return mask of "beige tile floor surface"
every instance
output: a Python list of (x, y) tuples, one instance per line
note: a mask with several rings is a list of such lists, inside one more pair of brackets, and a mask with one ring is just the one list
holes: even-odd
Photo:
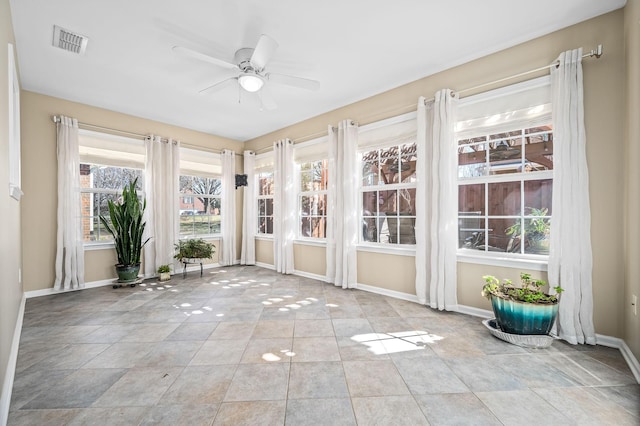
[(618, 350), (599, 346), (573, 346), (557, 341), (547, 350), (530, 350), (505, 343), (491, 336), (478, 318), (455, 313), (439, 312), (413, 303), (356, 290), (345, 290), (308, 278), (281, 275), (260, 267), (235, 267), (206, 270), (202, 279), (197, 272), (175, 276), (167, 284), (148, 280), (143, 287), (114, 289), (105, 287), (30, 299), (26, 305), (8, 425), (317, 425), (574, 425), (640, 425), (640, 388)]

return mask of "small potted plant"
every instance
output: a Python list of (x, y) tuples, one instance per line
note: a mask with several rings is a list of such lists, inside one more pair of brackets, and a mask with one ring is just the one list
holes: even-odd
[(168, 281), (171, 279), (170, 269), (170, 265), (166, 264), (164, 265), (160, 265), (157, 270), (157, 272), (159, 275), (159, 279), (161, 282)]
[(518, 287), (512, 284), (511, 280), (506, 279), (501, 282), (494, 276), (490, 275), (483, 276), (485, 283), (482, 290), (482, 295), (490, 299), (497, 324), (503, 332), (518, 335), (547, 335), (550, 331), (557, 316), (559, 299), (559, 294), (564, 290), (559, 286), (554, 287), (557, 295), (551, 295), (544, 292), (543, 288), (548, 284), (544, 281), (532, 279), (529, 273), (520, 273), (522, 286)]
[(186, 268), (188, 264), (200, 263), (201, 277), (203, 272), (203, 259), (211, 259), (215, 251), (215, 245), (207, 242), (202, 239), (188, 239), (186, 240), (181, 240), (175, 244), (175, 248), (176, 252), (174, 258), (176, 259), (184, 265), (183, 276), (186, 275)]

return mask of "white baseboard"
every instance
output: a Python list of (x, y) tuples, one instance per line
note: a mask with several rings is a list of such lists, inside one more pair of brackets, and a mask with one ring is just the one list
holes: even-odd
[[(87, 289), (113, 285), (118, 278), (114, 277), (109, 279), (94, 281), (85, 283), (84, 287), (80, 288), (61, 290), (57, 290), (50, 288), (30, 291), (24, 292), (27, 299), (31, 298), (76, 291)], [(220, 263), (212, 263), (210, 264), (203, 264), (203, 270), (221, 267)], [(199, 263), (194, 266), (187, 266), (187, 273), (200, 270)], [(182, 274), (182, 270), (178, 271), (174, 271), (173, 275), (178, 275)], [(154, 275), (149, 277), (145, 276), (144, 279), (152, 279), (157, 277)]]
[(255, 265), (256, 266), (271, 270), (275, 270), (275, 265), (273, 265), (265, 263), (260, 262), (256, 262)]
[(84, 287), (80, 288), (61, 290), (57, 290), (53, 288), (42, 289), (38, 290), (28, 291), (24, 293), (27, 299), (35, 297), (39, 297), (44, 296), (62, 293), (72, 292), (86, 289), (112, 285), (117, 279), (115, 276), (114, 278), (103, 280), (88, 282), (84, 284)]
[[(615, 337), (597, 334), (596, 335), (596, 343), (599, 345), (608, 347), (618, 349), (627, 363), (637, 382), (640, 383), (640, 364), (624, 340)], [(458, 305), (458, 312), (484, 318), (493, 318), (494, 316), (492, 311), (482, 309), (464, 305)]]
[(15, 374), (16, 365), (23, 321), (26, 301), (26, 297), (23, 293), (17, 317), (8, 361), (5, 373), (0, 400), (0, 425), (6, 425), (8, 420), (12, 391)]
[(598, 345), (619, 349), (622, 355), (633, 374), (637, 382), (640, 384), (640, 363), (626, 343), (623, 339), (618, 338), (604, 335), (596, 334), (596, 341)]
[(356, 288), (361, 290), (394, 298), (408, 301), (418, 303), (418, 298), (414, 295), (396, 291), (369, 285), (357, 283)]
[(458, 306), (457, 312), (469, 315), (486, 319), (494, 317), (493, 312), (488, 310), (478, 308), (470, 306), (457, 304), (457, 308)]
[(622, 345), (623, 341), (623, 340), (615, 337), (597, 334), (596, 335), (596, 343), (599, 345), (608, 347), (613, 348), (620, 349)]
[(326, 282), (326, 278), (327, 277), (316, 274), (303, 271), (294, 270), (294, 275), (317, 280), (322, 282)]
[(619, 349), (637, 381), (640, 385), (640, 363), (626, 343), (625, 341), (620, 339), (621, 341), (621, 345)]

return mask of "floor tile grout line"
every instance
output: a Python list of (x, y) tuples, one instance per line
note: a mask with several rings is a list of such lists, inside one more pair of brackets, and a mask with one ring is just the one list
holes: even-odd
[[(431, 320), (431, 317), (423, 317), (421, 316), (415, 317), (411, 315), (404, 317), (402, 315), (385, 317), (384, 315), (389, 315), (391, 312), (384, 313), (383, 308), (370, 310), (366, 312), (362, 309), (363, 304), (375, 304), (374, 296), (364, 295), (365, 297), (358, 297), (363, 295), (354, 291), (348, 295), (355, 294), (359, 296), (348, 302), (341, 302), (346, 306), (358, 306), (363, 315), (361, 319), (366, 320), (370, 327), (377, 333), (377, 329), (373, 329), (371, 322), (376, 318), (397, 318), (419, 320), (422, 322), (426, 323)], [(609, 360), (607, 357), (609, 353), (600, 351), (601, 352), (586, 350), (588, 351), (573, 351), (570, 349), (565, 349), (565, 351), (556, 352), (562, 357), (567, 357), (568, 354), (580, 354), (582, 353), (587, 356), (592, 360), (597, 362), (593, 365), (601, 365), (611, 369), (611, 377), (617, 377), (613, 373), (621, 374), (621, 378), (627, 376), (615, 368), (614, 360)], [(594, 389), (603, 390), (608, 389), (613, 390), (614, 388), (626, 386), (635, 386), (633, 382), (627, 383), (622, 382), (614, 384), (588, 385), (582, 385), (576, 382), (574, 386), (561, 387), (561, 389)], [(214, 423), (216, 418), (220, 413), (220, 409), (224, 403), (224, 399), (228, 393), (231, 382), (235, 376), (248, 347), (251, 337), (250, 337), (239, 361), (234, 364), (235, 368), (225, 392), (225, 394), (217, 407), (214, 418), (213, 416), (209, 422), (210, 424)], [(295, 283), (289, 281), (287, 286), (281, 288), (286, 288), (293, 289), (295, 286), (296, 295), (303, 293), (302, 280), (296, 280)], [(293, 362), (289, 359), (289, 367), (285, 397), (287, 402), (289, 401), (290, 391), (289, 385), (291, 382)], [(193, 291), (195, 296), (194, 289), (202, 287), (204, 283), (191, 280), (192, 282), (185, 283), (185, 287), (190, 288), (189, 292)], [(455, 326), (451, 326), (451, 333), (455, 333), (467, 326), (463, 321), (454, 321)], [(334, 320), (339, 319), (333, 317), (327, 309), (328, 318), (327, 319), (331, 321), (332, 328), (334, 336), (332, 336), (337, 346), (337, 339)], [(344, 363), (347, 361), (338, 347), (338, 356), (342, 370), (343, 375), (346, 381), (346, 373), (344, 367)], [(432, 355), (433, 355), (447, 366), (447, 361), (452, 358), (444, 356), (444, 354), (435, 350)], [(355, 408), (353, 404), (353, 398), (351, 390), (346, 382), (349, 399), (351, 406), (351, 411), (357, 423), (357, 419), (355, 416)], [(126, 312), (143, 311), (147, 311), (143, 307), (152, 300), (159, 300), (155, 298), (152, 298), (144, 303)], [(418, 394), (413, 393), (409, 387), (406, 379), (400, 374), (404, 384), (409, 390), (414, 402), (417, 403), (417, 398)], [(329, 297), (335, 297), (336, 293), (328, 292), (328, 287), (322, 287), (322, 294), (325, 298), (325, 300)], [(74, 341), (65, 345), (65, 347), (70, 346), (79, 347), (85, 344), (93, 344), (90, 342), (78, 342)], [(399, 314), (398, 309), (395, 304), (391, 304), (386, 298), (380, 298), (379, 300), (389, 304), (396, 314)], [(242, 294), (235, 291), (231, 297), (233, 298), (235, 303), (243, 298)], [(394, 365), (396, 373), (399, 374), (399, 366), (395, 361), (397, 357), (390, 356), (388, 360), (392, 361)], [(294, 325), (292, 341), (295, 340), (295, 334), (297, 314), (291, 319), (294, 321)], [(484, 402), (480, 401), (482, 406), (486, 408), (494, 417), (498, 417), (492, 412)], [(82, 326), (82, 324), (71, 323), (65, 324), (64, 328), (69, 327), (73, 327), (77, 325)], [(622, 412), (629, 412), (620, 404), (616, 403), (614, 406), (620, 408)], [(511, 354), (514, 356), (531, 356), (533, 355), (529, 352), (521, 354)], [(172, 386), (169, 386), (157, 400), (160, 401)], [(72, 310), (74, 306), (70, 303), (65, 305), (65, 310)], [(206, 339), (202, 340), (203, 344), (208, 341), (214, 330), (213, 328)], [(164, 339), (157, 342), (153, 342), (155, 346), (161, 344), (169, 336), (165, 336)], [(469, 391), (470, 394), (473, 394), (476, 399), (478, 399), (476, 392), (471, 392), (465, 382), (465, 385)], [(86, 304), (86, 299), (79, 299), (74, 302)], [(251, 322), (256, 323), (262, 319), (262, 315), (259, 315), (257, 320), (251, 320)], [(285, 423), (287, 419), (287, 406), (285, 403), (285, 415), (284, 419)], [(528, 383), (524, 383), (526, 390), (532, 390)], [(108, 344), (107, 348), (112, 346), (118, 342), (107, 342)], [(426, 416), (422, 406), (418, 404), (422, 414)], [(139, 418), (141, 418), (140, 422), (142, 422), (147, 414), (146, 412)], [(471, 335), (476, 334), (482, 334), (473, 329)], [(460, 378), (459, 374), (452, 370), (455, 377)], [(102, 312), (109, 312), (101, 307), (98, 311)], [(83, 365), (73, 370), (74, 371), (78, 371), (82, 369)], [(367, 315), (367, 313), (371, 313), (372, 312), (380, 316)], [(182, 373), (188, 366), (181, 366)], [(134, 296), (134, 293), (130, 293), (125, 298), (129, 296)], [(183, 320), (178, 327), (186, 323)], [(276, 290), (275, 286), (270, 289), (270, 291)], [(190, 357), (192, 359), (198, 351), (197, 351)], [(129, 300), (137, 300), (137, 298), (133, 297)], [(93, 359), (101, 354), (96, 354), (92, 359)], [(380, 328), (383, 333), (385, 327)], [(509, 373), (509, 375), (515, 378), (517, 377)], [(341, 318), (344, 319), (350, 318), (349, 316)], [(180, 341), (175, 341), (175, 344), (179, 344)], [(304, 365), (304, 363), (299, 363), (296, 365)], [(253, 303), (257, 300), (250, 299)], [(238, 277), (240, 275), (234, 275), (234, 277)], [(454, 316), (450, 318), (456, 319), (456, 317)], [(511, 355), (509, 354), (499, 354), (502, 355)], [(98, 344), (103, 342), (94, 342)], [(624, 397), (624, 394), (619, 394), (623, 397)], [(129, 371), (130, 367), (125, 370)], [(217, 326), (222, 322), (218, 322)], [(278, 293), (283, 295), (283, 292)], [(56, 299), (59, 300), (65, 301), (62, 299)], [(91, 363), (91, 360), (86, 361)], [(37, 364), (39, 360), (34, 363)], [(639, 389), (635, 387), (632, 389)], [(146, 410), (149, 411), (151, 407)], [(471, 323), (468, 320), (467, 323)]]

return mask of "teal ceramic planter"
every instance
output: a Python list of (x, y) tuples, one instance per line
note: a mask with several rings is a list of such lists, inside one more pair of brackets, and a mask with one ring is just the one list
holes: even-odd
[(523, 335), (545, 335), (549, 333), (555, 321), (558, 310), (558, 304), (539, 304), (527, 303), (499, 298), (492, 295), (491, 301), (496, 320), (501, 330), (507, 333)]
[(140, 263), (133, 265), (116, 265), (116, 270), (118, 277), (118, 283), (131, 283), (135, 282), (138, 278), (139, 268), (140, 270)]

